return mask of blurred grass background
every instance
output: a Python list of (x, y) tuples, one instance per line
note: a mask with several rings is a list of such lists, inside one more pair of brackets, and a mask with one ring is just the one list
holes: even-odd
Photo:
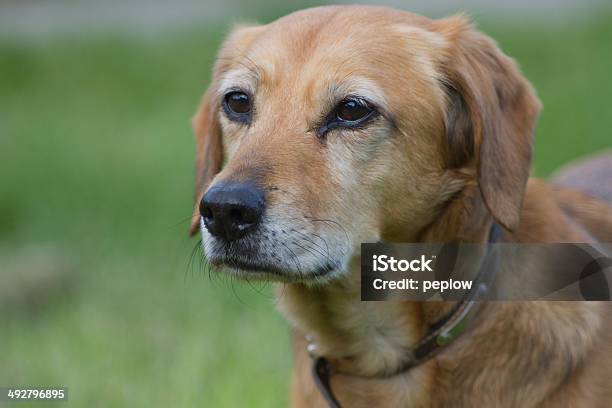
[[(275, 310), (272, 292), (268, 286), (252, 287), (204, 271), (196, 261), (189, 265), (195, 241), (186, 238), (191, 211), (194, 145), (189, 120), (208, 82), (211, 64), (227, 26), (216, 24), (203, 27), (191, 26), (152, 36), (100, 33), (58, 35), (27, 42), (15, 36), (0, 36), (0, 385), (53, 385), (69, 387), (70, 407), (157, 407), (180, 406), (230, 407), (270, 407), (286, 405), (291, 366), (288, 328)], [(535, 175), (544, 176), (568, 160), (612, 145), (612, 80), (612, 13), (601, 13), (572, 25), (563, 20), (542, 25), (536, 18), (517, 21), (478, 20), (481, 29), (496, 38), (505, 52), (517, 59), (545, 104), (536, 136)], [(276, 15), (258, 19), (265, 22)]]

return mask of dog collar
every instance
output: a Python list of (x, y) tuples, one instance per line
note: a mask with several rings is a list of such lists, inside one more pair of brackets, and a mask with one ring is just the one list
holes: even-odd
[[(475, 302), (485, 294), (496, 270), (496, 258), (491, 246), (489, 245), (471, 289), (467, 292), (465, 297), (456, 304), (450, 312), (431, 325), (426, 335), (419, 340), (407, 353), (408, 357), (405, 362), (393, 372), (381, 377), (388, 378), (401, 374), (431, 359), (463, 332), (472, 318), (476, 309), (474, 308)], [(334, 368), (326, 357), (316, 355), (317, 348), (315, 343), (307, 336), (308, 345), (306, 349), (313, 360), (312, 371), (314, 381), (319, 391), (331, 408), (337, 408), (341, 407), (331, 388), (330, 379), (334, 372)], [(491, 244), (496, 242), (501, 234), (501, 228), (497, 223), (493, 222), (490, 228), (487, 243)]]

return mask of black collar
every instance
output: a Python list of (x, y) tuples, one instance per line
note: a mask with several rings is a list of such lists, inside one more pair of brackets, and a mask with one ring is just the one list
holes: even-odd
[[(492, 279), (496, 266), (496, 258), (492, 254), (492, 246), (489, 245), (471, 289), (467, 292), (465, 297), (456, 304), (450, 312), (431, 325), (426, 335), (419, 340), (408, 352), (408, 359), (394, 372), (383, 377), (391, 377), (405, 372), (418, 365), (432, 358), (463, 332), (474, 311), (474, 304), (488, 289), (487, 285)], [(333, 368), (327, 359), (322, 356), (316, 356), (311, 353), (313, 360), (313, 375), (315, 383), (330, 408), (341, 408), (340, 404), (335, 397), (330, 385), (330, 378), (333, 373)], [(493, 222), (489, 231), (488, 240), (489, 244), (495, 243), (500, 237), (502, 230), (498, 224)]]

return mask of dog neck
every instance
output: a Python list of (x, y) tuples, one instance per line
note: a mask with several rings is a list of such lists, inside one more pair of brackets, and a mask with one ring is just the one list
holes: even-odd
[[(355, 255), (349, 265), (349, 274), (322, 287), (313, 287), (301, 284), (283, 284), (279, 289), (279, 308), (292, 325), (300, 332), (309, 335), (316, 348), (315, 353), (332, 359), (339, 370), (365, 376), (374, 376), (394, 373), (405, 361), (407, 352), (424, 334), (430, 325), (442, 317), (454, 306), (455, 302), (361, 302), (360, 257)], [(477, 219), (471, 211), (470, 224), (462, 222), (465, 212), (465, 198), (460, 201), (449, 204), (441, 216), (421, 233), (417, 242), (485, 242), (490, 219), (485, 210), (477, 213), (485, 214)], [(472, 202), (473, 209), (479, 202)]]
[(287, 284), (280, 289), (279, 306), (284, 315), (298, 331), (309, 335), (317, 348), (315, 353), (349, 365), (346, 370), (360, 375), (371, 376), (395, 370), (405, 357), (406, 349), (416, 342), (423, 331), (422, 317), (419, 305), (413, 302), (360, 302), (359, 257), (351, 260), (351, 268), (349, 276), (320, 288), (315, 288), (297, 284)]

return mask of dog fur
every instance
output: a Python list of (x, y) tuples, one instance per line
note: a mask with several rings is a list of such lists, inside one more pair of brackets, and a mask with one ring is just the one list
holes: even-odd
[[(584, 407), (609, 406), (612, 396), (609, 378), (612, 373), (612, 307), (606, 302), (483, 302), (470, 330), (462, 335), (434, 359), (397, 376), (382, 378), (402, 364), (406, 350), (454, 303), (360, 302), (359, 247), (360, 242), (484, 242), (492, 220), (506, 228), (501, 241), (535, 243), (612, 241), (612, 208), (606, 203), (579, 192), (529, 178), (533, 134), (541, 104), (512, 59), (504, 55), (492, 40), (475, 29), (463, 15), (435, 20), (387, 8), (363, 6), (329, 6), (299, 11), (267, 25), (238, 27), (224, 43), (213, 71), (213, 80), (193, 121), (197, 143), (196, 172), (196, 205), (192, 234), (201, 231), (207, 257), (214, 263), (223, 264), (223, 246), (202, 227), (197, 205), (208, 187), (220, 181), (252, 181), (266, 189), (266, 214), (254, 236), (232, 246), (231, 251), (254, 251), (283, 274), (230, 268), (227, 273), (277, 281), (280, 309), (294, 330), (294, 370), (290, 403), (295, 407), (326, 407), (313, 383), (304, 335), (314, 336), (320, 354), (329, 358), (340, 372), (332, 377), (332, 387), (343, 406), (350, 407)], [(317, 137), (314, 124), (339, 100), (354, 93), (369, 99), (381, 114), (364, 128), (332, 131), (325, 138)], [(249, 126), (232, 123), (219, 107), (224, 94), (233, 89), (243, 89), (255, 97), (254, 120)], [(314, 273), (324, 264), (332, 266), (324, 276)]]

